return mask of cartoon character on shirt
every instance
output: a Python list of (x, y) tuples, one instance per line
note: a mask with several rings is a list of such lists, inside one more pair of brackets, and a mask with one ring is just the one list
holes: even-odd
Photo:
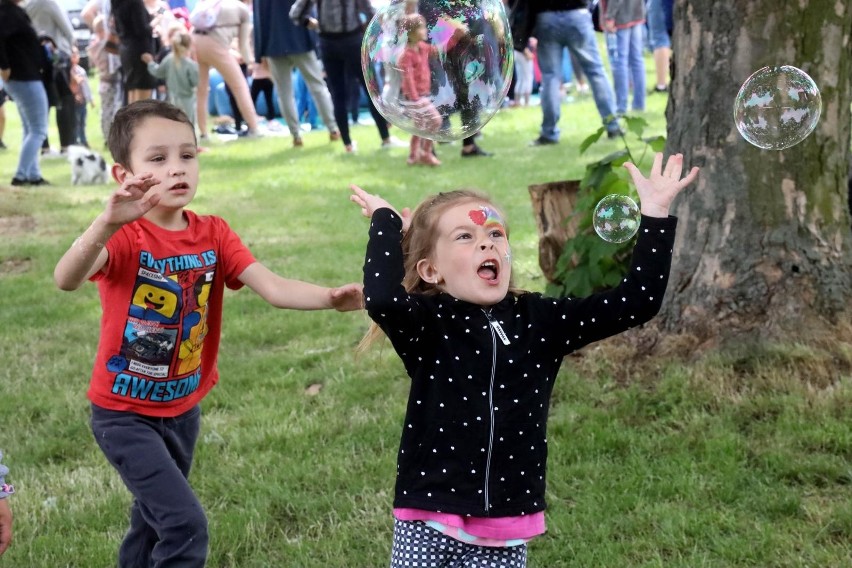
[(178, 374), (183, 374), (197, 369), (201, 363), (201, 356), (204, 340), (208, 332), (207, 317), (208, 308), (207, 306), (213, 279), (213, 272), (208, 272), (199, 276), (192, 288), (193, 292), (193, 297), (196, 307), (183, 318), (182, 335), (179, 352)]

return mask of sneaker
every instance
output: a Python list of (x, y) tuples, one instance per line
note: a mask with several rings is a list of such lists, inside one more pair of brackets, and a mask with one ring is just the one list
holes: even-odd
[(23, 186), (30, 185), (28, 181), (17, 177), (13, 177), (11, 181), (11, 185), (14, 186)]
[(305, 146), (304, 145), (303, 139), (300, 137), (295, 137), (297, 138), (293, 138), (293, 143), (292, 143), (294, 148), (301, 147)]
[(529, 146), (537, 146), (554, 145), (558, 144), (558, 140), (549, 139), (540, 135), (538, 138), (530, 142)]
[(612, 139), (623, 136), (624, 134), (623, 130), (620, 129), (622, 128), (617, 128), (619, 129), (608, 131), (607, 132), (607, 137), (608, 139)]
[(34, 186), (41, 186), (52, 185), (48, 181), (41, 177), (36, 180), (32, 180), (26, 181), (27, 185)]
[(254, 129), (247, 129), (237, 134), (241, 137), (248, 139), (255, 139), (263, 137), (263, 131), (262, 133), (258, 127)]
[(348, 154), (353, 154), (357, 153), (357, 142), (353, 140), (352, 139), (351, 144), (345, 146), (345, 152)]
[(49, 150), (42, 150), (41, 157), (44, 159), (61, 159), (65, 157), (62, 153), (51, 149)]
[(340, 140), (341, 136), (339, 131), (334, 131), (329, 133), (329, 138), (330, 142), (335, 142), (339, 140)]
[(3, 142), (4, 141), (0, 140), (0, 150), (4, 150), (8, 148), (7, 147)]
[(229, 125), (217, 125), (213, 130), (214, 133), (228, 135), (239, 135), (238, 131), (233, 127)]
[(387, 139), (382, 141), (381, 148), (386, 149), (407, 147), (410, 145), (402, 141), (394, 136), (389, 136)]
[(470, 150), (466, 150), (463, 148), (461, 152), (461, 158), (480, 157), (487, 157), (492, 155), (492, 153), (483, 150), (477, 145), (473, 145), (473, 148)]
[(669, 88), (665, 85), (661, 86), (657, 84), (651, 92), (652, 93), (667, 93)]

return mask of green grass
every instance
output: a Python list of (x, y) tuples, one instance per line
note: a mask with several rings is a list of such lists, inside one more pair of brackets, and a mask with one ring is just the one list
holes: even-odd
[[(551, 407), (548, 534), (531, 542), (529, 566), (848, 567), (852, 554), (852, 376), (852, 350), (846, 343), (828, 348), (804, 344), (770, 347), (750, 355), (719, 355), (687, 363), (662, 360), (635, 366), (607, 342), (566, 360)], [(191, 480), (210, 518), (212, 567), (374, 567), (387, 565), (391, 539), (391, 501), (397, 443), (409, 382), (389, 345), (356, 357), (353, 349), (369, 324), (364, 313), (278, 312), (245, 290), (226, 293), (220, 383), (204, 401), (204, 420)], [(110, 187), (71, 187), (66, 162), (43, 163), (51, 187), (0, 189), (0, 443), (20, 492), (11, 500), (16, 517), (15, 541), (0, 566), (97, 568), (111, 566), (127, 521), (128, 494), (91, 439), (85, 394), (98, 335), (99, 303), (92, 284), (75, 293), (60, 293), (52, 283), (52, 268), (66, 248), (100, 210)], [(529, 149), (540, 120), (539, 107), (500, 112), (487, 126), (481, 145), (496, 154), (491, 159), (461, 160), (458, 145), (438, 147), (444, 166), (433, 170), (405, 166), (406, 150), (381, 151), (374, 127), (354, 128), (361, 153), (349, 157), (321, 131), (305, 136), (305, 149), (291, 149), (288, 137), (218, 144), (201, 157), (201, 185), (193, 210), (225, 216), (263, 263), (284, 275), (329, 285), (359, 280), (368, 224), (348, 201), (348, 183), (357, 183), (401, 206), (413, 205), (432, 192), (464, 186), (483, 188), (506, 210), (511, 226), (518, 285), (538, 292), (545, 288), (537, 263), (538, 240), (527, 191), (528, 184), (581, 177), (585, 162), (617, 149), (616, 142), (604, 142), (578, 157), (577, 146), (599, 123), (590, 97), (563, 107), (561, 145)], [(15, 107), (9, 103), (6, 142), (11, 148), (0, 155), (0, 181), (12, 178), (21, 131)], [(664, 96), (649, 96), (649, 134), (664, 134)], [(808, 369), (818, 365), (830, 380), (811, 382)], [(96, 148), (101, 142), (94, 114), (87, 129)], [(308, 396), (304, 390), (315, 382), (324, 386), (317, 396)]]

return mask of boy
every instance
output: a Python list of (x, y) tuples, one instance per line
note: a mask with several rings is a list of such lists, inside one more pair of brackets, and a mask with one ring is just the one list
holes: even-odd
[(130, 528), (119, 550), (119, 566), (203, 566), (208, 553), (207, 517), (187, 480), (200, 423), (200, 401), (219, 379), (216, 366), (224, 286), (234, 289), (246, 285), (275, 307), (307, 310), (333, 308), (344, 312), (362, 307), (361, 285), (352, 284), (332, 289), (279, 277), (258, 262), (221, 217), (197, 215), (185, 208), (195, 195), (199, 171), (194, 126), (180, 109), (165, 102), (145, 99), (120, 109), (115, 116), (107, 143), (115, 162), (111, 173), (120, 186), (107, 202), (106, 207), (58, 262), (53, 276), (60, 290), (76, 290), (89, 278), (97, 283), (103, 308), (100, 341), (88, 395), (92, 405), (91, 425), (97, 442), (134, 497), (130, 515)]

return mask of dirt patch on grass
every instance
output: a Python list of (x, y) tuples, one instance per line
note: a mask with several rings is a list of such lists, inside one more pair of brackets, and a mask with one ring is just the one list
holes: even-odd
[(26, 215), (19, 215), (17, 216), (10, 216), (0, 217), (0, 237), (16, 237), (25, 235), (33, 232), (36, 227), (36, 221), (32, 216)]
[(0, 277), (24, 273), (29, 271), (32, 261), (29, 257), (24, 258), (11, 258), (0, 261)]

